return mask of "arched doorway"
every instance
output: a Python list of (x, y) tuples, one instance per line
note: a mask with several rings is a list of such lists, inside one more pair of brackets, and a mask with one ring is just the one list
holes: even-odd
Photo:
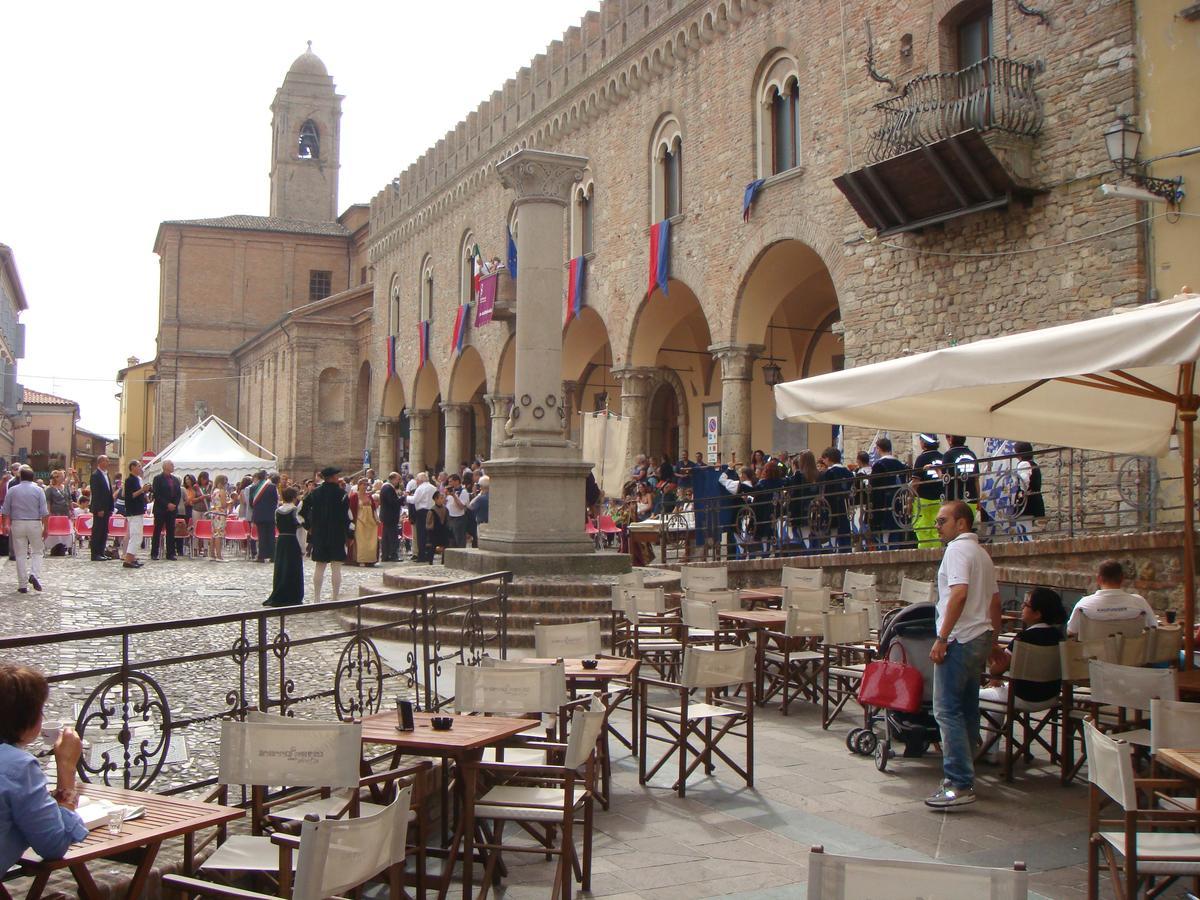
[(667, 454), (671, 460), (678, 460), (680, 451), (678, 422), (679, 418), (679, 406), (674, 388), (670, 384), (660, 383), (651, 398), (648, 428), (648, 448), (651, 455)]
[(612, 351), (605, 322), (594, 309), (585, 306), (564, 329), (562, 361), (562, 375), (564, 386), (571, 389), (572, 396), (565, 398), (571, 415), (566, 428), (567, 438), (574, 440), (581, 440), (579, 412), (593, 412), (607, 408), (616, 413), (620, 413), (620, 391), (612, 376)]
[(415, 471), (439, 467), (444, 459), (443, 437), (444, 433), (444, 421), (441, 408), (442, 394), (437, 371), (432, 363), (426, 363), (417, 374), (414, 386), (412, 407), (410, 411), (410, 466)]
[(384, 385), (381, 409), (381, 420), (387, 427), (381, 427), (378, 433), (380, 466), (381, 471), (385, 466), (399, 470), (401, 461), (408, 459), (408, 442), (409, 433), (403, 386), (399, 378), (391, 374)]
[(472, 346), (466, 346), (456, 360), (450, 375), (447, 394), (449, 410), (443, 410), (444, 419), (450, 426), (450, 430), (446, 435), (447, 468), (471, 461), (478, 455), (487, 456), (490, 450), (485, 433), (480, 426), (480, 419), (489, 420), (483, 396), (487, 388), (485, 371), (482, 359), (477, 349)]

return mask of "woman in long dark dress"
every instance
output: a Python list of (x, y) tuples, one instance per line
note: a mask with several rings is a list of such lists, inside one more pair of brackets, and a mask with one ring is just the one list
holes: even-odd
[(282, 493), (283, 502), (276, 510), (276, 527), (279, 535), (274, 559), (273, 590), (263, 606), (280, 606), (299, 605), (303, 603), (304, 589), (302, 563), (304, 551), (299, 542), (297, 533), (301, 526), (296, 500), (298, 495), (296, 488), (288, 486)]

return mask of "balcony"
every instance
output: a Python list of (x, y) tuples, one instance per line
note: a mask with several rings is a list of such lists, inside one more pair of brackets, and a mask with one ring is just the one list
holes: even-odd
[(882, 235), (914, 230), (976, 212), (1007, 206), (1014, 197), (1027, 197), (1036, 191), (1030, 182), (1033, 141), (1040, 132), (1044, 114), (1033, 82), (1041, 66), (991, 56), (961, 71), (922, 75), (907, 83), (898, 95), (875, 105), (882, 122), (871, 136), (867, 166), (834, 179), (863, 221)]

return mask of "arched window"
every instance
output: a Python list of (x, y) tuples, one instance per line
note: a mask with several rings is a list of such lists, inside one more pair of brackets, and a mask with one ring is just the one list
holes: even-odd
[(432, 318), (434, 298), (434, 278), (432, 261), (431, 257), (426, 256), (422, 264), (421, 270), (419, 312), (419, 320), (423, 322), (431, 322)]
[(799, 72), (795, 57), (784, 51), (776, 51), (763, 62), (755, 91), (758, 144), (758, 174), (763, 178), (795, 169), (802, 164), (799, 95)]
[(319, 159), (319, 136), (316, 124), (310, 119), (305, 121), (301, 127), (298, 142), (298, 157), (302, 159)]
[(651, 220), (658, 221), (679, 215), (682, 210), (682, 133), (678, 120), (673, 116), (667, 116), (658, 124), (652, 144), (652, 187)]
[(320, 373), (318, 381), (318, 422), (322, 424), (337, 424), (345, 421), (345, 387), (344, 380), (338, 368), (327, 368)]
[(460, 305), (474, 301), (473, 281), (475, 265), (474, 254), (475, 238), (472, 232), (468, 230), (464, 235), (460, 249), (460, 292), (459, 301)]
[(590, 177), (586, 172), (583, 181), (575, 187), (572, 198), (571, 241), (571, 258), (593, 253), (594, 184)]

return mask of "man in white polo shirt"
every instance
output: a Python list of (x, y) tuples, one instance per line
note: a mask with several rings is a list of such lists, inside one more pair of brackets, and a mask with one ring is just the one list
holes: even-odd
[(941, 788), (924, 802), (933, 809), (946, 809), (975, 802), (973, 756), (980, 743), (979, 694), (982, 675), (995, 647), (994, 637), (1000, 633), (1001, 605), (993, 564), (974, 531), (974, 515), (967, 503), (955, 499), (940, 506), (935, 523), (940, 538), (947, 546), (938, 574), (937, 635), (929, 656), (934, 666), (934, 715), (941, 732), (944, 780)]
[(1067, 625), (1067, 634), (1076, 635), (1080, 632), (1081, 617), (1093, 620), (1127, 620), (1142, 617), (1145, 628), (1156, 628), (1158, 623), (1155, 611), (1143, 597), (1123, 590), (1124, 572), (1122, 564), (1113, 558), (1100, 563), (1097, 573), (1097, 583), (1099, 590), (1080, 599), (1074, 607)]
[(415, 477), (416, 485), (411, 498), (412, 505), (415, 511), (414, 524), (414, 535), (418, 558), (422, 558), (426, 542), (426, 526), (427, 512), (434, 507), (434, 495), (438, 492), (436, 486), (430, 482), (428, 474), (424, 472), (418, 472)]

